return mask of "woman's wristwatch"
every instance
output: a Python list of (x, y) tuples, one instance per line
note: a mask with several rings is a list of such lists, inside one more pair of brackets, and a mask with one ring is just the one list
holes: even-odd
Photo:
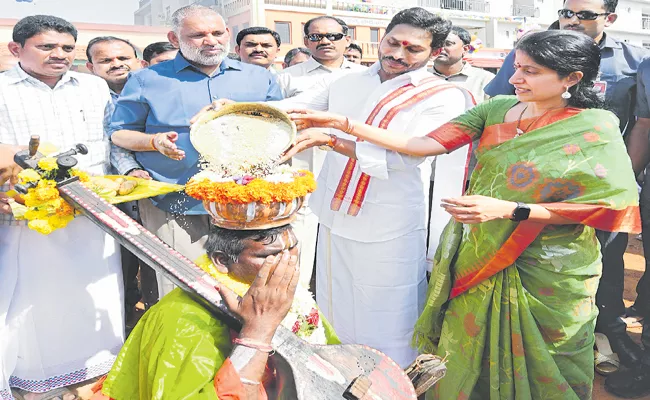
[(526, 204), (521, 202), (517, 202), (517, 206), (513, 212), (513, 213), (510, 219), (517, 222), (526, 220), (529, 218), (531, 210), (530, 207)]

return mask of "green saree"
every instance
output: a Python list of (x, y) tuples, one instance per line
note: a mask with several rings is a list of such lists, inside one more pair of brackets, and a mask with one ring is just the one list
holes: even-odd
[(561, 109), (535, 120), (522, 121), (523, 127), (532, 126), (529, 132), (517, 138), (515, 123), (504, 123), (504, 115), (518, 102), (514, 96), (500, 96), (483, 103), (428, 135), (450, 150), (481, 137), (476, 153), (478, 164), (471, 178), (469, 194), (542, 205), (560, 216), (575, 221), (574, 225), (546, 225), (523, 221), (498, 220), (465, 226), (452, 220), (444, 230), (436, 256), (425, 308), (415, 327), (414, 343), (423, 352), (433, 352), (448, 358), (448, 373), (426, 397), (441, 399), (590, 399), (594, 372), (593, 344), (596, 315), (595, 296), (601, 272), (600, 251), (593, 229), (640, 232), (636, 183), (615, 116), (604, 110)]
[[(177, 288), (164, 297), (156, 305), (146, 312), (129, 336), (103, 386), (102, 392), (113, 400), (154, 399), (171, 399), (214, 400), (218, 399), (214, 384), (215, 375), (231, 352), (232, 348), (231, 332), (228, 326), (191, 298), (188, 294)], [(326, 320), (322, 319), (328, 344), (340, 344), (331, 326)]]

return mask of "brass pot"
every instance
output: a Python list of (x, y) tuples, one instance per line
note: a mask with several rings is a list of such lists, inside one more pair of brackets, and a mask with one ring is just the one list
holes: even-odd
[(203, 205), (210, 215), (213, 224), (225, 229), (248, 230), (268, 229), (285, 225), (291, 223), (295, 219), (297, 212), (302, 206), (304, 201), (304, 197), (299, 197), (290, 202), (275, 202), (268, 204), (257, 203), (255, 202), (245, 204), (225, 203), (217, 203), (204, 200)]

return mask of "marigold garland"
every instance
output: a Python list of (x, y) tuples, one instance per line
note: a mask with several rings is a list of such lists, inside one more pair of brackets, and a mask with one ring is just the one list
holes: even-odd
[(296, 198), (305, 196), (316, 189), (316, 183), (313, 175), (310, 171), (300, 170), (295, 174), (292, 182), (279, 182), (275, 183), (259, 178), (254, 179), (246, 184), (239, 184), (233, 181), (223, 182), (218, 182), (212, 181), (206, 178), (199, 181), (195, 180), (191, 180), (186, 186), (185, 190), (188, 195), (196, 199), (219, 203), (227, 203), (246, 204), (254, 202), (265, 204), (269, 204), (275, 202), (290, 202)]
[[(48, 178), (56, 175), (58, 169), (55, 158), (44, 158), (38, 161), (38, 171), (33, 169), (25, 169), (18, 174), (18, 180), (20, 184), (32, 183), (36, 183), (35, 187), (29, 189), (27, 193), (23, 197), (27, 210), (24, 215), (24, 219), (28, 220), (28, 227), (33, 230), (43, 234), (47, 235), (57, 229), (64, 228), (68, 223), (74, 219), (75, 212), (74, 208), (61, 198), (58, 190), (56, 187), (56, 182)], [(87, 181), (89, 178), (87, 173), (73, 169), (69, 172), (71, 176), (78, 176), (82, 182)]]

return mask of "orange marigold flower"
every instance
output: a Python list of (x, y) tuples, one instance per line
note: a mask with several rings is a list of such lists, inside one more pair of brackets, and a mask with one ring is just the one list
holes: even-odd
[(257, 178), (251, 181), (246, 185), (239, 185), (233, 181), (223, 182), (216, 182), (205, 179), (198, 181), (191, 180), (186, 186), (185, 191), (189, 196), (199, 200), (205, 200), (218, 203), (230, 203), (245, 204), (253, 202), (265, 204), (269, 204), (273, 202), (289, 202), (296, 198), (304, 196), (314, 191), (316, 187), (316, 184), (312, 172), (302, 170), (294, 175), (294, 179), (291, 183), (281, 182), (270, 182), (263, 179)]

